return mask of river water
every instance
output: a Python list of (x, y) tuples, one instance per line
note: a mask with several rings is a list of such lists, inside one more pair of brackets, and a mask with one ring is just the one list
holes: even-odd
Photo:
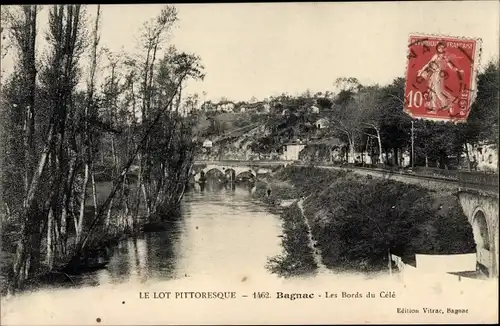
[(172, 222), (166, 231), (147, 233), (139, 237), (122, 241), (114, 250), (107, 268), (73, 278), (74, 283), (80, 286), (92, 286), (132, 282), (149, 283), (187, 278), (233, 278), (248, 279), (250, 276), (276, 278), (265, 269), (267, 258), (281, 253), (281, 222), (278, 215), (270, 213), (266, 206), (252, 197), (252, 187), (247, 184), (237, 186), (214, 184), (207, 184), (202, 190), (199, 185), (185, 194), (181, 210), (181, 216)]

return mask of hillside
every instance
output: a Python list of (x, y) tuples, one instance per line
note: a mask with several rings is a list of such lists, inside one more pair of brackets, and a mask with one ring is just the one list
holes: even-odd
[(249, 130), (254, 128), (259, 125), (264, 124), (267, 120), (267, 116), (253, 113), (227, 113), (201, 112), (198, 118), (198, 123), (195, 128), (195, 132), (202, 137), (210, 139), (213, 141), (217, 139), (224, 138), (227, 136), (240, 136)]

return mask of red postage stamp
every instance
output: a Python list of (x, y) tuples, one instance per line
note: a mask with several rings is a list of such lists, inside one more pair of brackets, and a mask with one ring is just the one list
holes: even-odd
[(460, 122), (466, 121), (472, 104), (475, 98), (475, 88), (481, 43), (480, 39), (431, 36), (423, 35), (411, 35), (409, 39), (408, 52), (408, 63), (406, 76), (405, 97), (405, 111), (414, 118)]

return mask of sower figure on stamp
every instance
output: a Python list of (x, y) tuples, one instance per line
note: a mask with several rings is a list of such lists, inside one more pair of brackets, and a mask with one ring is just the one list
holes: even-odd
[(463, 74), (463, 70), (457, 68), (451, 60), (451, 56), (446, 53), (446, 44), (443, 42), (439, 42), (436, 46), (437, 53), (419, 70), (417, 76), (423, 78), (428, 81), (428, 91), (424, 96), (427, 109), (432, 112), (437, 112), (438, 109), (443, 110), (450, 110), (450, 114), (453, 114), (453, 108), (452, 104), (453, 100), (453, 96), (446, 90), (444, 80), (448, 78), (449, 74), (446, 70), (449, 68), (456, 72)]

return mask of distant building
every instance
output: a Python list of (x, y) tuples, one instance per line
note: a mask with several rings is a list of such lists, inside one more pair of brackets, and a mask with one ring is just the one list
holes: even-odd
[(283, 152), (283, 159), (289, 161), (295, 161), (299, 160), (299, 153), (307, 146), (303, 142), (299, 140), (300, 141), (292, 142), (288, 143), (284, 145)]
[(316, 114), (320, 112), (320, 108), (318, 106), (314, 105), (309, 108), (309, 109), (311, 113), (316, 113)]
[(328, 123), (329, 123), (327, 119), (323, 118), (319, 119), (315, 122), (315, 124), (316, 128), (320, 129), (324, 129), (324, 128), (328, 127)]
[(201, 105), (201, 110), (206, 112), (215, 111), (216, 109), (216, 108), (213, 103), (212, 103), (209, 101), (205, 102)]
[(215, 109), (219, 112), (233, 113), (236, 106), (233, 102), (221, 102), (217, 104), (217, 109)]
[(269, 113), (271, 109), (271, 107), (269, 103), (265, 103), (262, 105), (261, 112), (262, 113)]
[(482, 171), (498, 171), (498, 151), (493, 144), (482, 144), (469, 151), (469, 154), (474, 165), (477, 170)]
[(203, 147), (206, 148), (212, 148), (213, 144), (212, 141), (207, 139), (207, 141), (206, 139), (203, 143)]
[(245, 104), (240, 107), (240, 112), (254, 112), (262, 114), (269, 113), (270, 111), (270, 106), (268, 103), (262, 102), (257, 102), (255, 103)]

